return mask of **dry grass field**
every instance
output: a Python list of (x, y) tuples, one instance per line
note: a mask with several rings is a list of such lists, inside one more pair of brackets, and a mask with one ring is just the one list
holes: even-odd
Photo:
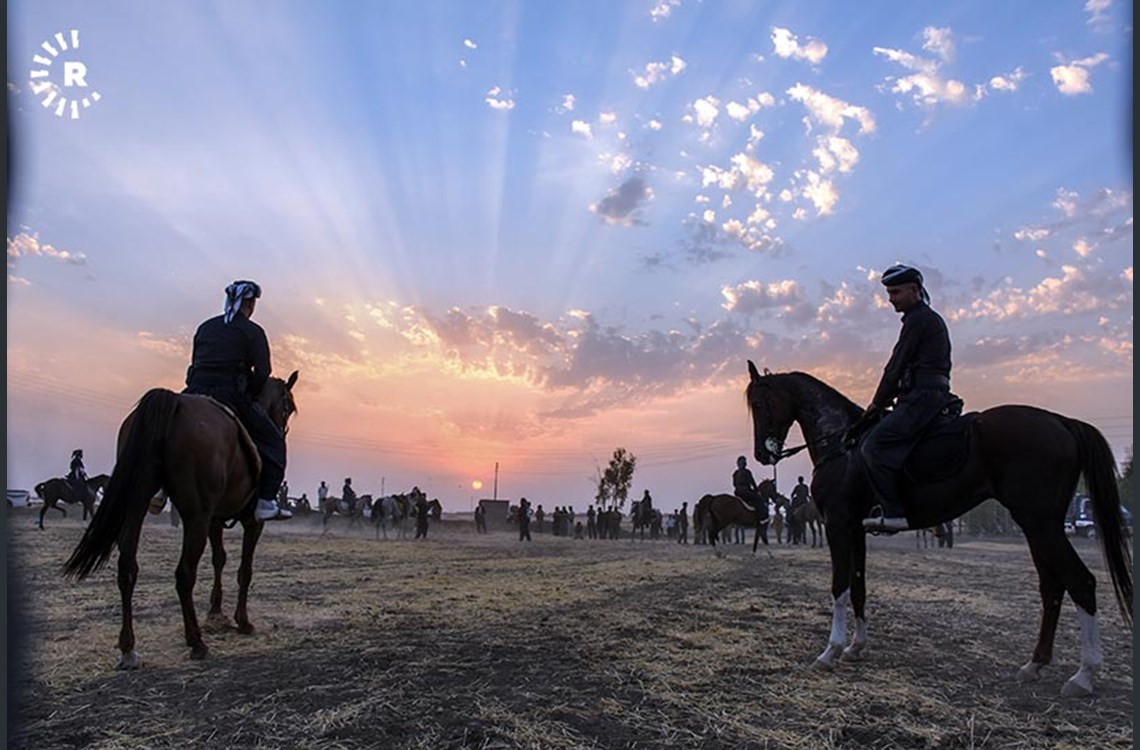
[[(249, 609), (258, 632), (247, 637), (224, 625), (207, 628), (208, 660), (189, 661), (173, 580), (181, 533), (154, 517), (143, 531), (135, 614), (142, 670), (115, 672), (120, 605), (113, 564), (81, 583), (65, 582), (58, 570), (83, 531), (79, 520), (50, 515), (45, 532), (34, 529), (29, 510), (8, 510), (9, 582), (24, 607), (20, 664), (8, 687), (17, 690), (22, 715), (8, 742), (13, 748), (425, 748), (705, 748), (712, 750), (754, 748), (1132, 748), (1133, 742), (1132, 636), (1117, 611), (1095, 542), (1076, 540), (1079, 552), (1098, 576), (1105, 660), (1096, 698), (1062, 700), (1059, 687), (1078, 667), (1076, 608), (1065, 602), (1054, 663), (1037, 684), (1018, 684), (1013, 677), (1034, 646), (1040, 609), (1035, 575), (1023, 541), (960, 539), (953, 549), (915, 549), (914, 534), (869, 539), (869, 646), (864, 660), (827, 673), (810, 668), (828, 638), (831, 609), (826, 550), (774, 545), (771, 559), (736, 546), (721, 560), (706, 547), (666, 543), (577, 541), (535, 534), (533, 543), (521, 544), (505, 533), (476, 535), (468, 522), (434, 524), (427, 541), (380, 541), (338, 518), (328, 536), (306, 519), (268, 525), (258, 551)], [(232, 616), (241, 533), (227, 532), (226, 611)], [(196, 590), (199, 615), (204, 621), (211, 575), (207, 551)]]

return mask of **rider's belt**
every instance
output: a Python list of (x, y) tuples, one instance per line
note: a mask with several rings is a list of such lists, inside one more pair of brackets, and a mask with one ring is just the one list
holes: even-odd
[(908, 386), (911, 388), (929, 388), (950, 389), (950, 378), (946, 375), (942, 373), (930, 371), (912, 371), (909, 375), (909, 381)]

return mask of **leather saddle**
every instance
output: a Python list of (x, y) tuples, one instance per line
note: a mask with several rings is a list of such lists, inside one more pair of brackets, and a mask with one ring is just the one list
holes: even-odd
[(923, 435), (907, 457), (902, 473), (909, 482), (917, 485), (937, 483), (946, 480), (962, 470), (968, 458), (973, 424), (978, 416), (979, 412), (971, 412), (945, 419), (941, 418)]

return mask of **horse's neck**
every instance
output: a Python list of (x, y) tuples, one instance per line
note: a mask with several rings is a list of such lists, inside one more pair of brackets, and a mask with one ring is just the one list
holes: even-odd
[(795, 420), (799, 424), (813, 462), (816, 463), (820, 456), (830, 452), (830, 446), (821, 446), (820, 442), (826, 440), (830, 443), (841, 440), (843, 433), (857, 420), (859, 409), (852, 401), (817, 379), (802, 374), (790, 382), (797, 408)]

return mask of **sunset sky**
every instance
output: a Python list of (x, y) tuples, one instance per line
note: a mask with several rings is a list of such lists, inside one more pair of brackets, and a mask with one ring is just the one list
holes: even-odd
[[(498, 461), (498, 497), (584, 510), (593, 497), (597, 471), (619, 445), (638, 457), (632, 497), (649, 488), (661, 509), (730, 488), (735, 456), (754, 450), (744, 398), (748, 358), (774, 371), (810, 371), (864, 405), (873, 391), (900, 327), (876, 276), (895, 261), (917, 265), (950, 329), (954, 348), (953, 388), (972, 410), (1009, 402), (1033, 404), (1095, 423), (1123, 462), (1132, 445), (1133, 303), (1131, 132), (1132, 5), (1111, 0), (914, 3), (633, 0), (626, 2), (17, 2), (8, 3), (8, 97), (13, 140), (8, 229), (8, 488), (24, 488), (66, 471), (72, 448), (84, 447), (90, 473), (111, 471), (117, 425), (148, 387), (182, 388), (195, 326), (223, 309), (223, 287), (237, 278), (255, 278), (265, 291), (254, 317), (269, 333), (276, 375), (300, 372), (289, 447), (291, 495), (352, 479), (359, 492), (401, 492), (417, 485), (455, 512), (492, 493)], [(778, 467), (783, 492), (811, 468), (799, 455)], [(83, 63), (85, 88), (63, 78), (67, 62)]]

